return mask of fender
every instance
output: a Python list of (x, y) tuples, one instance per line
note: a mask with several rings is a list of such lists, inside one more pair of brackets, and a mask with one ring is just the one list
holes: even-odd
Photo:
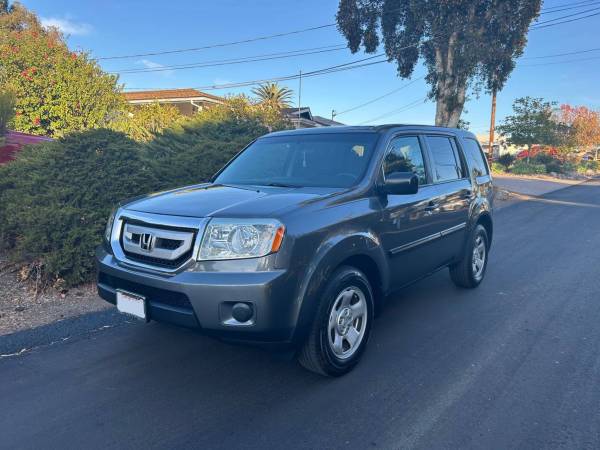
[(332, 273), (347, 259), (356, 256), (366, 256), (374, 262), (379, 272), (381, 284), (378, 288), (384, 293), (389, 290), (389, 271), (387, 258), (378, 238), (370, 230), (343, 235), (336, 235), (322, 242), (307, 269), (305, 275), (300, 284), (295, 302), (297, 319), (295, 332), (292, 340), (297, 343), (302, 341), (308, 332), (315, 316), (320, 299), (320, 294)]
[[(490, 227), (492, 223), (493, 209), (491, 190), (491, 177), (488, 175), (475, 178), (473, 181), (473, 185), (475, 190), (475, 197), (470, 206), (467, 233), (465, 233), (465, 238), (463, 248), (466, 244), (471, 231), (475, 228), (475, 226), (482, 217), (487, 216), (489, 220)], [(493, 233), (490, 233), (489, 240), (489, 244), (491, 245)]]

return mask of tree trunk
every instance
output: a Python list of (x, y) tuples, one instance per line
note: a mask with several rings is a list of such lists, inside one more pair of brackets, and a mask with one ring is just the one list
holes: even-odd
[(437, 91), (436, 117), (435, 122), (436, 126), (455, 128), (457, 127), (464, 107), (466, 96), (466, 85), (455, 81), (447, 83), (440, 82)]
[(436, 98), (437, 102), (436, 111), (436, 126), (455, 128), (458, 126), (466, 98), (466, 81), (456, 77), (454, 69), (455, 45), (459, 35), (456, 32), (450, 35), (446, 48), (436, 48), (435, 52), (435, 61), (437, 75)]

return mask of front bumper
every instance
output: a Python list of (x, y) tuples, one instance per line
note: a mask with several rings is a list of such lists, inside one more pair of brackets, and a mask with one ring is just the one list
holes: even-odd
[[(120, 289), (144, 296), (147, 300), (147, 312), (150, 319), (199, 330), (207, 334), (230, 340), (261, 343), (291, 343), (296, 329), (298, 307), (294, 299), (297, 284), (287, 271), (281, 270), (228, 272), (222, 271), (204, 271), (191, 268), (175, 274), (153, 273), (123, 265), (103, 247), (99, 247), (96, 252), (98, 271), (98, 292), (101, 297), (111, 303), (116, 304), (116, 290)], [(253, 319), (243, 325), (231, 320), (231, 305), (240, 302), (252, 305), (254, 312)]]

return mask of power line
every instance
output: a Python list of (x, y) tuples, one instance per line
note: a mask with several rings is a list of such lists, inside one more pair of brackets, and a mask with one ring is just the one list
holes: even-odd
[[(371, 61), (374, 59), (386, 56), (382, 53), (380, 53), (375, 55), (350, 62), (336, 65), (303, 73), (301, 77), (310, 77), (347, 70), (364, 67), (387, 62), (387, 58), (379, 61)], [(269, 78), (217, 85), (214, 85), (195, 87), (195, 89), (206, 90), (215, 90), (249, 86), (269, 82), (273, 82), (293, 80), (299, 78), (298, 74), (271, 78)], [(143, 88), (128, 88), (128, 90), (136, 90), (159, 89), (157, 88), (153, 88), (145, 87)]]
[(242, 40), (203, 46), (199, 47), (150, 52), (128, 55), (122, 55), (101, 57), (95, 58), (98, 60), (109, 60), (135, 58), (170, 54), (191, 52), (208, 49), (224, 47), (270, 39), (298, 34), (337, 26), (333, 23), (303, 29), (280, 33), (250, 38)]
[(360, 125), (363, 125), (371, 123), (381, 119), (387, 117), (409, 110), (423, 103), (427, 100), (427, 97), (420, 99), (416, 100), (395, 110), (389, 111), (381, 115), (361, 123)]
[(598, 1), (599, 0), (580, 0), (582, 1), (574, 2), (569, 2), (546, 7), (543, 8), (543, 11), (548, 11), (555, 10), (560, 8), (569, 7), (585, 7), (589, 5), (590, 3), (594, 3)]
[(593, 12), (600, 10), (600, 7), (597, 7), (590, 9), (567, 15), (566, 15), (552, 19), (545, 21), (539, 22), (534, 25), (536, 27), (545, 24), (558, 21), (564, 19), (572, 17), (579, 16), (586, 13)]
[[(159, 51), (156, 51), (134, 54), (103, 56), (94, 59), (98, 60), (111, 60), (137, 58), (162, 55), (185, 53), (230, 46), (254, 42), (276, 38), (299, 34), (329, 28), (336, 27), (337, 23), (330, 23), (322, 25), (284, 32), (244, 39), (243, 40), (233, 41), (196, 47), (175, 49)], [(565, 3), (548, 9), (550, 9), (566, 6), (574, 7), (574, 4)], [(585, 7), (590, 5), (583, 5), (580, 7)]]
[(417, 78), (402, 86), (391, 91), (376, 98), (356, 106), (340, 112), (335, 113), (336, 117), (343, 114), (359, 109), (365, 106), (369, 105), (389, 96), (402, 90), (406, 88), (420, 80), (422, 80), (425, 76), (421, 76), (421, 77)]
[(541, 11), (539, 15), (550, 14), (570, 10), (584, 8), (596, 4), (600, 3), (598, 0), (590, 1), (589, 0), (585, 2), (579, 2), (584, 4), (580, 4), (576, 6), (573, 4), (569, 6), (564, 7), (559, 5), (552, 8), (547, 8)]
[(596, 13), (581, 17), (563, 21), (540, 26), (531, 27), (530, 29), (532, 30), (536, 30), (550, 27), (573, 22), (600, 15), (600, 12)]
[(598, 51), (600, 51), (600, 48), (592, 48), (594, 49), (590, 49), (570, 52), (561, 53), (549, 55), (526, 57), (520, 58), (524, 60), (539, 59), (552, 58), (557, 57), (574, 55), (579, 54), (588, 53)]
[(228, 65), (257, 62), (280, 59), (324, 53), (343, 50), (347, 48), (345, 45), (336, 45), (334, 46), (327, 46), (283, 52), (257, 55), (245, 57), (215, 60), (179, 65), (164, 66), (147, 68), (130, 68), (111, 71), (108, 73), (119, 74), (148, 73), (166, 71), (181, 70), (199, 68), (214, 67)]
[(531, 67), (542, 66), (555, 65), (566, 64), (574, 62), (580, 62), (594, 60), (600, 59), (600, 55), (595, 57), (583, 58), (569, 60), (552, 62), (543, 63), (529, 64), (523, 65), (520, 67)]

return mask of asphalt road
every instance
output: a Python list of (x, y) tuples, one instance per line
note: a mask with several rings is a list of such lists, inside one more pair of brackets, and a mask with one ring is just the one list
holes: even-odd
[(512, 205), (497, 212), (495, 242), (486, 280), (477, 291), (464, 291), (453, 287), (445, 270), (395, 296), (384, 315), (377, 320), (368, 351), (356, 371), (341, 379), (325, 379), (307, 372), (291, 361), (280, 360), (261, 350), (224, 344), (193, 333), (163, 325), (123, 323), (0, 360), (0, 447), (5, 448), (328, 448), (600, 448), (600, 181), (552, 193), (540, 200)]

